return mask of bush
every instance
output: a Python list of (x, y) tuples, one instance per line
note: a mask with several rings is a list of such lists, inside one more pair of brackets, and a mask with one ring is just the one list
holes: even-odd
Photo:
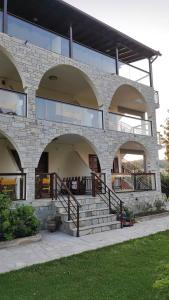
[(37, 233), (39, 229), (39, 221), (37, 218), (34, 214), (34, 210), (31, 206), (25, 205), (18, 206), (14, 209), (11, 208), (12, 203), (7, 195), (2, 195), (1, 193), (0, 198), (0, 240), (11, 240), (16, 238), (29, 236), (33, 235)]
[(10, 199), (7, 195), (3, 194), (0, 194), (0, 240), (10, 240), (14, 238), (13, 230), (12, 227), (11, 216), (11, 212), (10, 208), (12, 203)]
[(31, 206), (25, 205), (27, 206), (21, 205), (23, 206), (18, 206), (12, 213), (12, 222), (14, 234), (16, 238), (20, 237), (24, 237), (33, 235), (37, 233), (38, 231), (39, 225), (39, 221), (35, 215), (34, 214), (34, 210)]

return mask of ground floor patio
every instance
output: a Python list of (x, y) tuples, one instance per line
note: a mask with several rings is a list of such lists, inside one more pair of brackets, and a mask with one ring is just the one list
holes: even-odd
[(0, 250), (1, 260), (0, 269), (0, 273), (8, 272), (14, 270), (40, 263), (42, 263), (63, 257), (64, 257), (107, 246), (124, 242), (130, 240), (147, 236), (154, 234), (158, 232), (165, 231), (169, 229), (169, 215), (168, 216), (155, 218), (151, 220), (145, 221), (135, 224), (135, 226), (96, 234), (83, 237), (76, 238), (60, 232), (52, 233), (42, 232), (42, 240), (36, 243), (29, 244), (21, 246), (5, 249)]

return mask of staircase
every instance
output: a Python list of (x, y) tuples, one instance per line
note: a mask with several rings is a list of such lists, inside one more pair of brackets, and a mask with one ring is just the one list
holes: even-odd
[[(60, 177), (54, 172), (53, 177), (55, 178), (53, 186), (55, 187), (54, 192), (54, 197), (57, 201), (56, 202), (56, 210), (57, 216), (60, 216), (62, 221), (61, 230), (62, 231), (77, 237), (92, 234), (111, 230), (124, 227), (122, 225), (122, 220), (117, 222), (117, 212), (122, 214), (123, 207), (123, 203), (120, 199), (105, 183), (102, 179), (93, 172), (92, 173), (92, 195), (76, 196), (72, 194), (70, 190)], [(60, 191), (64, 190), (64, 194)]]
[[(75, 196), (80, 206), (79, 213), (79, 236), (82, 236), (106, 231), (121, 228), (121, 223), (117, 219), (117, 214), (109, 213), (109, 209), (103, 201), (102, 202), (98, 196), (94, 197), (90, 196)], [(68, 220), (68, 216), (65, 208), (62, 207), (62, 202), (58, 201), (56, 206), (57, 215), (61, 216), (62, 224), (60, 230), (74, 236), (77, 236), (77, 230), (76, 225), (72, 219)]]

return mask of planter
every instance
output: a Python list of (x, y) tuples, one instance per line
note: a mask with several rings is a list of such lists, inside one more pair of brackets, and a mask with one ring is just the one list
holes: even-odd
[(60, 217), (51, 217), (53, 218), (49, 218), (47, 221), (47, 230), (50, 232), (54, 232), (59, 229), (60, 225), (62, 224), (61, 219)]
[(30, 243), (41, 241), (42, 237), (41, 234), (39, 234), (32, 236), (28, 237), (18, 238), (11, 241), (1, 241), (0, 244), (0, 249), (10, 248), (13, 247), (22, 245), (26, 245)]

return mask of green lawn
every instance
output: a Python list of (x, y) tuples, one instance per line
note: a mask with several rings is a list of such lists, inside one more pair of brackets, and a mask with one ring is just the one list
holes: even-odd
[(152, 286), (158, 277), (158, 269), (165, 264), (169, 264), (169, 231), (161, 233), (144, 238), (105, 248), (95, 251), (88, 252), (78, 255), (27, 268), (21, 270), (0, 275), (0, 300), (27, 300), (31, 299), (42, 300), (52, 300), (56, 299), (61, 300), (117, 300), (140, 300), (169, 299), (169, 298), (162, 298)]

